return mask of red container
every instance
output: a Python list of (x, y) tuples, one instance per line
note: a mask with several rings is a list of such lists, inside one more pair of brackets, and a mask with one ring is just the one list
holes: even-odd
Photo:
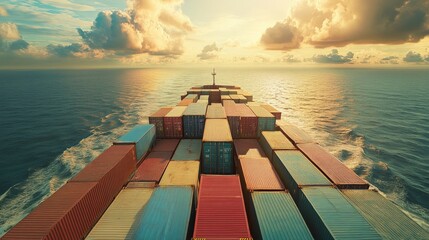
[(97, 182), (69, 182), (62, 187), (42, 203), (28, 215), (11, 229), (2, 239), (20, 239), (53, 239), (51, 240), (62, 239), (79, 240), (85, 237), (107, 208), (114, 198), (106, 198), (103, 189), (97, 187)]
[(184, 98), (184, 99), (180, 101), (177, 105), (178, 106), (187, 106), (195, 101), (193, 100), (195, 99)]
[(164, 138), (164, 122), (163, 118), (164, 118), (166, 114), (172, 110), (172, 108), (160, 108), (159, 110), (150, 116), (149, 117), (149, 122), (150, 124), (154, 124), (156, 129), (156, 138)]
[(257, 191), (271, 190), (274, 191), (283, 191), (285, 188), (278, 176), (271, 163), (268, 158), (253, 158), (245, 157), (238, 159), (237, 169), (241, 176), (242, 176), (247, 190), (252, 191), (250, 192)]
[(297, 144), (298, 148), (312, 161), (314, 165), (320, 169), (336, 186), (341, 189), (369, 189), (369, 184), (358, 176), (354, 171), (350, 169), (346, 166), (340, 161), (324, 149), (319, 145), (314, 143), (308, 143), (306, 144)]
[(235, 107), (239, 113), (240, 114), (239, 133), (239, 137), (242, 138), (256, 138), (257, 136), (258, 119), (251, 109), (246, 105), (244, 104), (236, 104)]
[(235, 139), (234, 142), (235, 151), (237, 156), (237, 158), (245, 157), (249, 157), (258, 158), (266, 157), (266, 155), (256, 139)]
[(224, 104), (225, 112), (226, 113), (231, 132), (233, 138), (239, 138), (240, 134), (240, 112), (237, 110), (235, 102), (231, 100), (225, 100), (223, 104)]
[(152, 148), (152, 152), (173, 152), (175, 151), (177, 146), (180, 141), (180, 139), (160, 139), (162, 140), (157, 140), (154, 147)]
[(209, 95), (209, 101), (210, 105), (212, 103), (221, 103), (221, 93), (219, 89), (212, 89)]
[(186, 109), (188, 107), (184, 106), (175, 106), (164, 118), (164, 134), (165, 138), (182, 138), (183, 136), (183, 123), (182, 119), (183, 113)]
[(250, 239), (252, 238), (250, 233), (240, 182), (238, 175), (201, 175), (200, 190), (199, 194), (193, 238), (208, 239)]
[(134, 176), (131, 181), (138, 182), (159, 182), (172, 156), (173, 152), (151, 152), (143, 161), (136, 171)]

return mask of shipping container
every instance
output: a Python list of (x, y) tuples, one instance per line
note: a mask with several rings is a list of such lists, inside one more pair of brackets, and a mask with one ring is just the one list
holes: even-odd
[(238, 175), (201, 175), (201, 182), (200, 193), (198, 198), (199, 204), (197, 209), (193, 239), (251, 239), (252, 237), (249, 229), (245, 207), (239, 179)]
[(130, 144), (135, 145), (136, 160), (139, 161), (144, 157), (154, 144), (156, 139), (156, 132), (154, 124), (141, 124), (134, 127), (127, 133), (114, 142), (114, 144), (119, 145), (126, 145)]
[(264, 131), (274, 131), (275, 129), (275, 117), (265, 109), (263, 107), (259, 106), (249, 106), (250, 108), (255, 114), (258, 118), (258, 136), (260, 136), (261, 132)]
[(273, 115), (274, 115), (276, 119), (281, 119), (281, 112), (276, 109), (270, 105), (268, 104), (261, 104), (263, 105), (259, 105), (264, 108), (268, 111)]
[(154, 146), (152, 149), (153, 152), (174, 152), (180, 140), (181, 139), (161, 139), (156, 141)]
[(246, 105), (241, 103), (239, 104), (235, 104), (235, 107), (240, 116), (239, 123), (239, 132), (238, 137), (241, 138), (256, 138), (257, 136), (258, 123), (258, 119), (251, 109)]
[(187, 106), (191, 104), (192, 103), (194, 103), (194, 100), (193, 99), (185, 98), (184, 99), (180, 101), (177, 105), (178, 106)]
[(226, 119), (226, 113), (224, 108), (222, 105), (218, 106), (219, 105), (213, 105), (213, 104), (208, 106), (206, 116), (207, 119)]
[(285, 189), (283, 184), (277, 174), (268, 158), (261, 158), (243, 157), (238, 159), (237, 171), (242, 178), (242, 181), (248, 191), (262, 191), (266, 190), (277, 191), (281, 191)]
[(297, 203), (298, 207), (315, 239), (382, 239), (376, 231), (363, 217), (346, 199), (338, 189), (326, 187), (306, 187), (299, 190), (299, 200)]
[(289, 193), (283, 191), (261, 192), (256, 191), (251, 194), (252, 201), (255, 214), (254, 216), (248, 216), (254, 218), (251, 222), (254, 223), (252, 229), (252, 233), (255, 239), (274, 240), (287, 239), (302, 240), (307, 239), (311, 240), (313, 238), (303, 218)]
[(224, 100), (231, 100), (231, 97), (228, 95), (221, 95), (221, 98), (222, 104)]
[(409, 217), (396, 205), (375, 191), (369, 190), (343, 190), (342, 192), (351, 203), (376, 230), (384, 239), (390, 239), (394, 240), (399, 239), (429, 239), (429, 233)]
[(51, 196), (43, 201), (43, 202), (1, 238), (5, 240), (17, 239), (62, 239), (79, 240), (85, 237), (107, 208), (114, 198), (107, 198), (103, 190), (97, 187), (97, 182), (69, 182), (59, 189)]
[(252, 106), (262, 106), (260, 105), (264, 104), (266, 103), (256, 102), (249, 102), (245, 105)]
[(260, 158), (266, 157), (266, 155), (256, 139), (234, 139), (234, 145), (237, 158), (245, 157), (249, 157)]
[(158, 185), (157, 184), (155, 181), (147, 182), (138, 182), (130, 181), (126, 186), (126, 188), (154, 188)]
[(183, 136), (183, 123), (182, 119), (183, 113), (186, 109), (186, 106), (176, 106), (178, 107), (173, 107), (173, 108), (164, 118), (164, 134), (166, 138), (182, 138)]
[(282, 132), (295, 144), (310, 143), (314, 143), (314, 141), (306, 132), (299, 128), (283, 121), (276, 121), (276, 123), (278, 130)]
[(207, 95), (201, 95), (199, 99), (202, 100), (209, 100), (209, 96)]
[(340, 161), (320, 146), (317, 144), (311, 143), (306, 144), (298, 144), (297, 146), (313, 163), (317, 167), (340, 189), (369, 189), (369, 184), (358, 176), (354, 171), (350, 169), (346, 166)]
[(227, 119), (207, 119), (205, 129), (204, 128), (203, 145), (202, 170), (203, 173), (221, 174), (230, 174), (234, 173), (234, 165), (232, 155), (232, 141), (233, 141), (229, 127)]
[(165, 115), (173, 109), (170, 107), (164, 107), (166, 108), (161, 108), (156, 112), (150, 116), (149, 117), (149, 123), (155, 125), (156, 131), (156, 138), (164, 138), (164, 120), (163, 120)]
[(172, 158), (172, 160), (178, 160), (195, 161), (199, 161), (201, 156), (202, 143), (201, 139), (182, 139), (179, 144)]
[(191, 235), (191, 230), (190, 223), (193, 206), (193, 191), (191, 187), (187, 186), (183, 186), (179, 187), (157, 187), (146, 205), (138, 223), (133, 239), (149, 240), (158, 239), (189, 239)]
[(202, 137), (204, 130), (205, 121), (205, 117), (207, 106), (207, 104), (201, 103), (191, 103), (183, 113), (183, 124), (184, 138), (202, 138)]
[(145, 206), (152, 194), (153, 189), (149, 188), (126, 188), (120, 192), (112, 203), (94, 227), (86, 238), (88, 240), (100, 240), (133, 239), (139, 219)]
[(253, 95), (248, 92), (244, 90), (241, 90), (241, 94), (247, 99), (247, 102), (249, 102), (253, 101)]
[(209, 104), (209, 100), (201, 99), (196, 102), (196, 103), (208, 105)]
[(173, 152), (151, 152), (143, 161), (136, 171), (134, 176), (131, 181), (144, 182), (154, 182), (158, 183), (160, 180), (172, 156)]
[(209, 94), (209, 101), (210, 105), (212, 103), (221, 103), (221, 94), (219, 90), (217, 89), (211, 89), (211, 90)]
[(273, 164), (278, 174), (286, 186), (293, 197), (297, 200), (298, 194), (299, 189), (303, 187), (310, 186), (333, 186), (333, 184), (298, 150), (282, 150), (274, 152), (273, 160)]
[(239, 95), (235, 94), (231, 94), (229, 95), (232, 100), (236, 103), (240, 103), (241, 101), (240, 102), (241, 99)]
[(234, 101), (230, 100), (225, 100), (223, 103), (227, 117), (228, 123), (230, 128), (231, 134), (233, 138), (239, 138), (240, 134), (240, 124), (239, 126), (240, 120), (240, 114), (236, 107), (236, 105)]
[(202, 90), (200, 89), (191, 89), (187, 91), (187, 94), (198, 94), (198, 95), (202, 94)]
[(198, 187), (199, 165), (201, 164), (197, 161), (170, 161), (161, 179), (160, 186), (191, 186)]
[(189, 94), (184, 98), (187, 99), (192, 99), (194, 103), (195, 102), (198, 100), (198, 94)]
[(264, 150), (268, 157), (268, 158), (272, 160), (273, 156), (273, 152), (276, 150), (294, 150), (296, 149), (294, 145), (286, 138), (282, 132), (278, 131), (262, 131), (262, 132), (261, 136), (259, 140), (260, 144)]

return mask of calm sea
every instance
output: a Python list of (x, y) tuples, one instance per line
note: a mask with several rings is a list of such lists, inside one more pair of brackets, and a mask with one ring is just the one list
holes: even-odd
[[(194, 85), (211, 84), (210, 69), (194, 69), (95, 70), (5, 71), (0, 72), (0, 236), (28, 213), (110, 145), (112, 141), (136, 124), (147, 122), (147, 117), (160, 107), (177, 103), (181, 94)], [(218, 69), (218, 83), (241, 85), (245, 89), (253, 93), (255, 101), (267, 102), (281, 110), (284, 119), (304, 129), (322, 145), (377, 188), (391, 200), (399, 205), (422, 225), (428, 228), (429, 214), (429, 70), (403, 69), (344, 69), (242, 68), (238, 69)]]

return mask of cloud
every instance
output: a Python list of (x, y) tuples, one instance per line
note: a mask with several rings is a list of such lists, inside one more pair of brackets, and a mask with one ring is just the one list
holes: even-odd
[(214, 43), (210, 45), (207, 45), (203, 48), (201, 53), (196, 56), (199, 58), (201, 59), (199, 60), (206, 60), (213, 59), (218, 57), (218, 52), (222, 51), (221, 50), (221, 48), (218, 48), (216, 44), (217, 43)]
[(424, 62), (425, 60), (420, 53), (415, 52), (413, 51), (409, 51), (403, 59), (404, 62), (413, 63), (415, 63)]
[(86, 44), (93, 49), (101, 49), (112, 50), (121, 55), (147, 53), (151, 55), (161, 56), (176, 57), (183, 53), (183, 44), (184, 36), (193, 30), (192, 24), (187, 16), (183, 15), (180, 9), (181, 1), (163, 0), (165, 1), (151, 0), (130, 0), (128, 4), (129, 9), (125, 11), (104, 11), (99, 13), (92, 26), (90, 31), (85, 31), (79, 28), (78, 33)]
[(53, 6), (57, 8), (67, 9), (75, 11), (94, 11), (95, 9), (94, 7), (87, 5), (80, 4), (74, 3), (68, 0), (40, 0), (41, 3), (46, 4), (50, 6)]
[(293, 55), (288, 54), (284, 56), (280, 59), (281, 62), (292, 63), (296, 63), (303, 62), (299, 59), (298, 59)]
[(317, 55), (313, 56), (312, 60), (315, 62), (320, 63), (330, 63), (337, 64), (348, 63), (352, 61), (355, 53), (349, 52), (345, 55), (341, 55), (339, 54), (337, 49), (332, 49), (331, 53), (330, 53), (326, 55)]
[(318, 48), (333, 47), (331, 46), (340, 47), (350, 44), (376, 44), (380, 43), (389, 44), (399, 44), (409, 42), (418, 42), (429, 34), (429, 1), (425, 0), (420, 1), (412, 0), (384, 0), (372, 1), (371, 4), (364, 4), (360, 1), (344, 0), (327, 0), (323, 1), (301, 0), (295, 0), (294, 4), (288, 17), (282, 22), (278, 22), (272, 27), (266, 30), (261, 39), (261, 43), (266, 49), (287, 50), (294, 48), (299, 48), (301, 43), (306, 43)]
[(8, 16), (8, 13), (5, 8), (0, 6), (0, 16)]
[(86, 58), (90, 57), (95, 58), (103, 58), (105, 55), (104, 51), (100, 50), (95, 50), (88, 47), (87, 45), (78, 43), (72, 43), (74, 44), (66, 45), (55, 45), (51, 44), (46, 47), (47, 50), (51, 55), (59, 57), (73, 57)]
[(399, 57), (395, 56), (386, 56), (388, 57), (383, 57), (379, 62), (379, 63), (384, 64), (399, 64)]
[(27, 49), (29, 47), (29, 43), (22, 39), (17, 27), (16, 24), (12, 23), (0, 23), (0, 52), (16, 51), (23, 50)]

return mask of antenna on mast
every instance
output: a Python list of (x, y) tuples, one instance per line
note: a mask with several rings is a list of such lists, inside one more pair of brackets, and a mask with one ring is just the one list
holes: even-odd
[(215, 83), (215, 77), (216, 75), (215, 68), (213, 68), (213, 72), (211, 73), (213, 77), (213, 86), (217, 85)]

